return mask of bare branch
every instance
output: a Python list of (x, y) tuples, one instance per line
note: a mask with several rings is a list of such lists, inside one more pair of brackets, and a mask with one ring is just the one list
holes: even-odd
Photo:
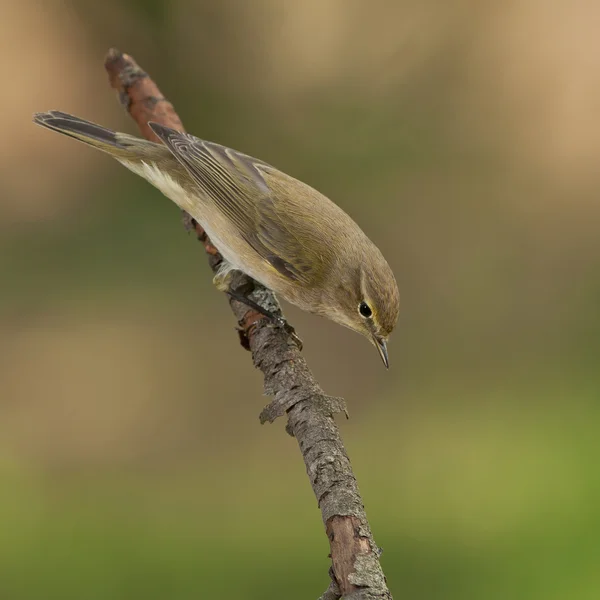
[[(356, 600), (391, 599), (379, 561), (380, 552), (373, 539), (353, 472), (333, 415), (337, 412), (346, 412), (343, 399), (327, 397), (316, 381), (296, 345), (282, 328), (270, 325), (261, 314), (234, 300), (229, 301), (239, 324), (242, 344), (251, 351), (254, 365), (263, 372), (265, 393), (274, 399), (261, 413), (261, 422), (273, 421), (279, 416), (288, 415), (287, 431), (297, 439), (321, 513), (330, 544), (332, 563), (330, 570), (332, 581), (321, 600), (332, 600), (340, 597)], [(153, 121), (183, 131), (183, 125), (172, 105), (164, 97), (154, 82), (131, 57), (112, 48), (108, 53), (105, 63), (111, 86), (118, 91), (120, 100), (147, 139), (157, 140), (146, 123)], [(253, 300), (271, 312), (282, 314), (274, 294), (246, 276), (241, 276), (235, 283), (235, 289), (242, 289)], [(188, 226), (194, 228), (206, 251), (211, 268), (214, 272), (222, 259), (198, 223), (186, 214), (185, 220)]]

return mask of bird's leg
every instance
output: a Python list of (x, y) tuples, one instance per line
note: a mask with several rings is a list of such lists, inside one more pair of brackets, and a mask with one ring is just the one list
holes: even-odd
[(213, 282), (218, 290), (227, 294), (233, 299), (251, 308), (264, 316), (277, 326), (283, 328), (296, 344), (301, 351), (303, 344), (301, 340), (296, 333), (294, 328), (280, 315), (277, 315), (266, 309), (237, 289), (232, 289), (232, 284), (236, 270), (229, 263), (224, 261), (218, 272), (214, 275)]

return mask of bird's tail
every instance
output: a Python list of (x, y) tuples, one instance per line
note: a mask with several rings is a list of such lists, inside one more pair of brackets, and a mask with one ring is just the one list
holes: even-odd
[(123, 133), (119, 133), (72, 115), (58, 111), (52, 111), (43, 113), (36, 113), (32, 119), (35, 123), (83, 142), (110, 154), (119, 159), (142, 159), (147, 155), (158, 153), (161, 155), (169, 152), (163, 145), (152, 142)]

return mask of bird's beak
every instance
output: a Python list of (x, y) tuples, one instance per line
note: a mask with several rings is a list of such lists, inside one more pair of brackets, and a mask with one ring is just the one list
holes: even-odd
[(387, 347), (386, 341), (382, 338), (375, 336), (372, 337), (377, 348), (385, 367), (389, 369), (389, 363)]

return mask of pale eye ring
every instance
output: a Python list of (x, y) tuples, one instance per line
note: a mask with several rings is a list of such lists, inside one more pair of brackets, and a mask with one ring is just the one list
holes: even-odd
[(367, 303), (363, 301), (359, 305), (358, 309), (361, 316), (365, 318), (370, 318), (372, 315), (372, 311), (370, 307)]

